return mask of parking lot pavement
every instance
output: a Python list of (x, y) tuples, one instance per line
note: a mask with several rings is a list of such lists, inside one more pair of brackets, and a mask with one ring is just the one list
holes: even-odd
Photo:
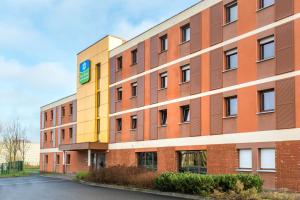
[(29, 177), (7, 178), (0, 179), (0, 199), (3, 200), (70, 200), (119, 200), (117, 199), (126, 200), (163, 200), (178, 199), (178, 198), (153, 195), (139, 192), (135, 192), (104, 188), (95, 187), (84, 185), (71, 181), (52, 178), (37, 176), (31, 176)]

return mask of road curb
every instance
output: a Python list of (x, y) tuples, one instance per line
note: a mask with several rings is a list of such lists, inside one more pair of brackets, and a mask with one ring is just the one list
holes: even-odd
[(198, 196), (194, 195), (190, 195), (178, 193), (167, 192), (163, 192), (156, 190), (146, 189), (131, 187), (115, 185), (103, 184), (94, 183), (81, 180), (75, 180), (74, 178), (66, 176), (48, 175), (40, 175), (44, 177), (57, 178), (72, 181), (77, 182), (81, 184), (90, 186), (95, 187), (99, 187), (113, 189), (128, 191), (136, 192), (140, 192), (148, 194), (158, 195), (163, 196), (180, 198), (184, 199), (199, 200), (207, 200), (211, 198), (205, 198)]

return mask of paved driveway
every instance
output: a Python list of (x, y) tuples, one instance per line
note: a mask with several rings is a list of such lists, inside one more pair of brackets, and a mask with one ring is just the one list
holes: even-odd
[(52, 178), (36, 176), (30, 176), (32, 177), (8, 178), (0, 179), (0, 199), (3, 200), (119, 200), (164, 200), (177, 199), (175, 198), (171, 198), (142, 193), (138, 192), (134, 192), (111, 189), (101, 188), (88, 186), (80, 184), (75, 182), (64, 180)]

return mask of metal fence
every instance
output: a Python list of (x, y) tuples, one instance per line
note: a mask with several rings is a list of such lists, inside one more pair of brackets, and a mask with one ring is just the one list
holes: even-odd
[(0, 174), (10, 174), (8, 173), (23, 171), (24, 166), (23, 161), (15, 161), (17, 162), (12, 162), (0, 164)]

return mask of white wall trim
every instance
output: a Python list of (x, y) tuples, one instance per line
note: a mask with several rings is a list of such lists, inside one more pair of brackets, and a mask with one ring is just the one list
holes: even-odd
[(129, 77), (118, 82), (114, 83), (109, 86), (110, 88), (121, 84), (138, 78), (152, 73), (168, 67), (179, 63), (198, 56), (209, 52), (214, 50), (225, 46), (239, 41), (257, 34), (268, 30), (279, 26), (298, 19), (300, 18), (300, 13), (298, 13), (294, 15), (283, 19), (265, 26), (246, 33), (231, 39), (227, 40), (223, 42), (199, 51), (184, 57), (175, 60), (165, 64), (159, 66), (136, 75)]
[(244, 83), (232, 86), (219, 89), (201, 93), (189, 96), (174, 99), (158, 103), (145, 106), (127, 110), (126, 110), (108, 115), (111, 117), (114, 117), (120, 115), (122, 115), (128, 113), (135, 112), (148, 109), (155, 108), (160, 106), (164, 106), (169, 104), (181, 102), (183, 101), (195, 99), (203, 97), (217, 94), (221, 93), (235, 90), (253, 86), (266, 83), (285, 79), (295, 77), (300, 75), (300, 70), (292, 72), (291, 72), (266, 78), (261, 79)]
[(68, 96), (56, 101), (41, 107), (41, 112), (51, 109), (66, 103), (73, 101), (75, 101), (77, 97), (76, 98), (76, 94), (75, 94)]
[(48, 148), (46, 149), (40, 149), (40, 152), (41, 154), (46, 153), (60, 153), (64, 151), (60, 151), (59, 148)]
[(239, 133), (218, 135), (205, 136), (191, 137), (181, 138), (165, 139), (144, 141), (132, 142), (109, 144), (109, 150), (130, 149), (150, 148), (173, 147), (191, 146), (204, 145), (210, 145), (233, 144), (251, 143), (270, 142), (274, 142), (295, 141), (300, 140), (300, 128), (293, 129), (278, 130), (264, 131), (255, 132)]
[(46, 131), (55, 129), (69, 126), (75, 125), (78, 123), (76, 122), (71, 122), (73, 123), (63, 124), (58, 126), (46, 128), (44, 129), (39, 130), (41, 131)]
[(181, 12), (159, 24), (153, 27), (141, 34), (128, 41), (114, 49), (110, 52), (110, 57), (112, 57), (132, 47), (145, 40), (150, 38), (163, 31), (168, 29), (177, 24), (193, 16), (210, 7), (222, 1), (223, 0), (202, 0), (197, 3), (189, 8)]

